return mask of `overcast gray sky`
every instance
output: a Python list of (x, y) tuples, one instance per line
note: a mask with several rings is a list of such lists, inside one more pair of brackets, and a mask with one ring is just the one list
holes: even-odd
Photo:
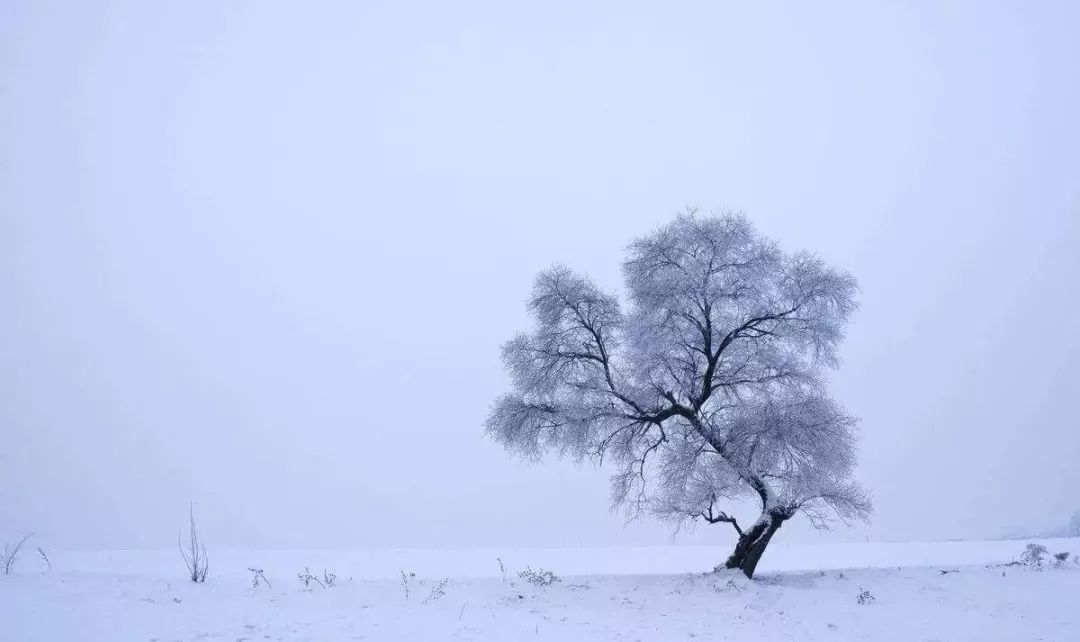
[[(30, 529), (64, 547), (168, 547), (192, 500), (216, 547), (310, 547), (647, 544), (671, 542), (669, 527), (646, 521), (629, 525), (608, 510), (606, 473), (564, 464), (529, 465), (514, 460), (481, 435), (489, 402), (506, 387), (498, 345), (528, 323), (523, 304), (535, 272), (559, 260), (617, 289), (624, 246), (688, 205), (743, 211), (787, 249), (811, 249), (860, 278), (862, 308), (852, 324), (833, 390), (863, 420), (860, 477), (876, 496), (872, 525), (831, 536), (891, 539), (993, 536), (1010, 526), (1053, 527), (1080, 505), (1080, 432), (1076, 416), (1080, 346), (1080, 5), (1072, 2), (586, 3), (61, 2), (0, 0), (0, 537)], [(702, 528), (676, 541), (727, 541), (730, 533)]]

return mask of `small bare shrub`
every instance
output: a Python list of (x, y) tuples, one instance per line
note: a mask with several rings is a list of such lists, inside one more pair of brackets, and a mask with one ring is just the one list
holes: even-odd
[(193, 514), (193, 504), (189, 509), (189, 542), (186, 551), (180, 533), (178, 533), (178, 546), (187, 567), (189, 577), (193, 583), (205, 583), (208, 572), (208, 556), (204, 545), (200, 540)]
[(507, 579), (506, 570), (504, 565), (501, 559), (497, 557), (497, 560), (501, 575), (503, 584), (507, 584)]
[(334, 587), (337, 577), (333, 572), (328, 571), (324, 569), (323, 581), (326, 587)]
[(52, 570), (51, 562), (43, 548), (39, 546), (36, 549), (40, 557), (45, 564), (49, 572), (53, 571)]
[(1062, 568), (1069, 558), (1070, 553), (1066, 551), (1064, 552), (1060, 552), (1053, 555), (1054, 562), (1053, 563), (1055, 568)]
[(856, 600), (859, 605), (865, 605), (870, 604), (876, 601), (876, 597), (867, 590), (860, 587), (860, 591), (857, 596)]
[(400, 570), (400, 574), (402, 587), (405, 599), (408, 600), (410, 594), (409, 583), (410, 579), (414, 579), (417, 575), (413, 572), (409, 572), (407, 575), (404, 570)]
[(555, 583), (561, 582), (561, 579), (554, 572), (544, 569), (534, 569), (527, 567), (526, 569), (518, 573), (518, 577), (527, 582), (537, 587), (547, 587)]
[(439, 599), (445, 595), (447, 587), (449, 583), (449, 578), (445, 578), (432, 588), (427, 598), (424, 599), (422, 603), (426, 604), (427, 603)]
[(32, 533), (28, 533), (13, 546), (5, 543), (3, 555), (0, 558), (0, 572), (4, 575), (10, 575), (13, 571), (15, 563), (24, 544), (31, 537)]
[(1041, 544), (1029, 543), (1026, 547), (1019, 560), (1021, 564), (1035, 570), (1042, 570), (1045, 562), (1045, 558), (1048, 552), (1047, 548)]
[(265, 576), (263, 570), (249, 567), (247, 570), (252, 573), (252, 588), (255, 589), (259, 587), (261, 583), (265, 583), (269, 589), (273, 587), (269, 580)]
[(322, 581), (320, 581), (318, 577), (314, 575), (310, 572), (309, 567), (305, 567), (303, 572), (298, 572), (298, 578), (305, 588), (310, 588), (311, 583), (313, 582), (317, 584), (322, 588), (326, 588)]

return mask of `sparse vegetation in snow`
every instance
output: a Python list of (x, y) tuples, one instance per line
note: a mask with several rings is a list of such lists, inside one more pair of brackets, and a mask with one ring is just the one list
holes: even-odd
[(326, 586), (318, 577), (311, 573), (309, 567), (305, 567), (303, 571), (297, 574), (299, 580), (306, 589), (310, 589), (310, 585), (313, 583), (318, 584), (321, 588), (326, 588)]
[(4, 575), (10, 575), (13, 571), (22, 548), (26, 542), (31, 537), (32, 533), (27, 533), (18, 541), (11, 545), (5, 543), (2, 557), (0, 557), (0, 572)]
[(415, 579), (416, 575), (415, 572), (407, 572), (401, 569), (400, 574), (400, 581), (405, 599), (408, 600), (410, 596), (410, 580)]
[(252, 583), (252, 588), (255, 589), (259, 587), (262, 583), (266, 584), (268, 588), (272, 588), (272, 585), (269, 580), (265, 577), (263, 569), (250, 567), (247, 569), (252, 575), (251, 579)]
[(555, 583), (561, 582), (561, 579), (552, 571), (540, 568), (534, 570), (528, 566), (526, 569), (518, 573), (519, 578), (534, 586), (542, 588), (547, 587)]
[(189, 538), (186, 549), (178, 532), (178, 546), (188, 571), (188, 576), (193, 583), (205, 583), (208, 573), (208, 558), (204, 543), (201, 541), (194, 517), (193, 506), (189, 506)]
[(1021, 564), (1035, 570), (1043, 570), (1045, 560), (1048, 550), (1044, 545), (1035, 543), (1028, 543), (1019, 560)]
[[(1069, 607), (1080, 586), (1080, 574), (1069, 556), (1064, 570), (1049, 570), (1061, 555), (1044, 555), (1044, 573), (1029, 572), (1022, 566), (1002, 579), (1000, 567), (985, 568), (980, 560), (1018, 558), (1023, 542), (983, 542), (970, 547), (940, 544), (816, 547), (788, 560), (814, 559), (820, 570), (783, 571), (774, 567), (754, 581), (731, 569), (718, 573), (689, 572), (683, 563), (694, 563), (701, 552), (666, 549), (576, 552), (536, 551), (515, 553), (514, 559), (529, 559), (536, 576), (551, 578), (544, 570), (559, 567), (562, 584), (534, 590), (508, 568), (508, 584), (500, 582), (490, 555), (440, 551), (437, 565), (424, 555), (396, 558), (367, 551), (329, 560), (316, 553), (274, 555), (218, 552), (213, 590), (167, 580), (176, 570), (171, 551), (163, 558), (123, 552), (96, 555), (65, 551), (51, 576), (19, 568), (12, 577), (0, 577), (0, 620), (19, 634), (31, 630), (37, 639), (61, 642), (83, 640), (304, 639), (470, 639), (482, 642), (513, 640), (658, 639), (688, 640), (723, 639), (760, 641), (868, 639), (895, 642), (925, 638), (929, 630), (939, 639), (1008, 642), (1019, 640), (1066, 640), (1080, 625), (1080, 611)], [(270, 586), (266, 576), (287, 577), (297, 569), (310, 576), (309, 585)], [(399, 568), (425, 563), (440, 574), (422, 578)], [(1050, 552), (1071, 548), (1067, 542), (1040, 541)], [(339, 575), (336, 589), (321, 590), (332, 569)], [(363, 581), (341, 581), (356, 573)], [(409, 586), (410, 602), (400, 592)], [(1016, 617), (1001, 618), (1002, 608)], [(587, 575), (589, 591), (580, 589)], [(25, 558), (34, 538), (22, 550)]]
[(41, 559), (45, 565), (47, 570), (51, 572), (52, 570), (52, 565), (50, 560), (45, 550), (40, 545), (36, 549)]
[(446, 593), (446, 589), (449, 584), (449, 578), (445, 578), (433, 586), (429, 594), (422, 602), (423, 604), (442, 598)]

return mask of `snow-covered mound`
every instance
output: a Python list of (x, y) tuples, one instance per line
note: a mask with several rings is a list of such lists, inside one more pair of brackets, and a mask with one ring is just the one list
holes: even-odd
[[(1071, 562), (1041, 571), (1002, 564), (1019, 556), (1023, 542), (974, 542), (935, 544), (863, 544), (803, 549), (802, 567), (811, 564), (816, 550), (820, 570), (770, 570), (751, 582), (738, 574), (690, 572), (682, 565), (694, 557), (698, 565), (723, 556), (719, 550), (674, 547), (596, 551), (501, 551), (505, 577), (492, 551), (341, 553), (329, 552), (230, 553), (211, 558), (210, 580), (202, 586), (184, 580), (180, 558), (131, 553), (54, 555), (52, 572), (37, 570), (33, 559), (23, 559), (15, 575), (0, 578), (0, 639), (13, 642), (226, 640), (232, 641), (289, 640), (551, 640), (934, 640), (1080, 640), (1080, 616), (1075, 603), (1080, 590), (1080, 567)], [(516, 574), (527, 566), (554, 570), (562, 580), (545, 587), (531, 585)], [(306, 589), (296, 575), (307, 565), (320, 581), (325, 567), (338, 575), (334, 586), (324, 587), (313, 581)], [(1044, 541), (1051, 552), (1080, 549), (1080, 539)], [(253, 586), (249, 566), (263, 569), (272, 586)], [(608, 565), (618, 558), (633, 574), (612, 574)], [(779, 563), (798, 549), (777, 549)], [(913, 559), (949, 566), (910, 565)]]

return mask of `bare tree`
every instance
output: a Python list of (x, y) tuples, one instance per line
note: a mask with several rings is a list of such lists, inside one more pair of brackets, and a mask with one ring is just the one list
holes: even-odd
[(27, 533), (18, 542), (13, 545), (5, 543), (3, 553), (0, 557), (0, 571), (4, 575), (9, 575), (13, 572), (15, 564), (22, 548), (32, 535), (32, 533)]
[(1071, 516), (1069, 522), (1067, 532), (1069, 537), (1080, 537), (1080, 510), (1075, 510)]
[(187, 567), (191, 581), (197, 583), (205, 582), (208, 572), (208, 558), (205, 546), (200, 540), (193, 514), (193, 504), (189, 509), (189, 541), (186, 549), (178, 532), (178, 546)]
[[(538, 275), (528, 306), (536, 322), (532, 333), (519, 335), (503, 346), (503, 360), (511, 376), (513, 391), (497, 399), (486, 423), (487, 434), (512, 451), (532, 459), (548, 452), (615, 466), (612, 482), (613, 501), (632, 517), (645, 512), (677, 522), (697, 519), (730, 525), (739, 539), (725, 565), (751, 577), (770, 539), (786, 520), (801, 512), (822, 528), (833, 518), (863, 518), (870, 513), (870, 498), (851, 478), (854, 465), (856, 420), (827, 395), (824, 372), (835, 365), (843, 327), (855, 309), (856, 280), (809, 253), (784, 254), (740, 215), (700, 218), (691, 212), (632, 244), (623, 268), (631, 309), (624, 314), (616, 297), (565, 267), (556, 266)], [(760, 516), (744, 529), (730, 509), (745, 500), (757, 502)]]

